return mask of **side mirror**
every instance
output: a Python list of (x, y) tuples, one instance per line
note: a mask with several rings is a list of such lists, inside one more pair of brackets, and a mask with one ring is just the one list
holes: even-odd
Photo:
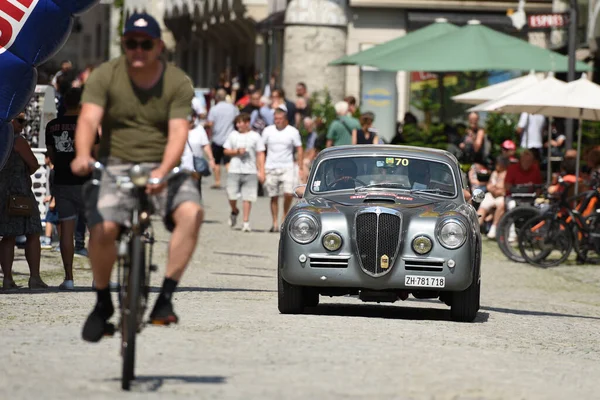
[(485, 197), (485, 193), (480, 189), (475, 189), (472, 194), (472, 201), (477, 203), (481, 203), (483, 201)]
[(303, 196), (307, 185), (306, 184), (295, 186), (293, 191), (295, 196), (298, 198), (302, 198)]

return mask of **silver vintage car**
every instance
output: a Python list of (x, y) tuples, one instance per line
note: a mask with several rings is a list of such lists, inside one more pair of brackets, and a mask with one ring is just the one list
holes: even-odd
[[(364, 302), (393, 302), (407, 299), (410, 294), (419, 299), (437, 298), (451, 307), (451, 318), (456, 321), (469, 322), (475, 320), (480, 304), (481, 237), (475, 209), (465, 199), (463, 177), (456, 158), (446, 151), (415, 147), (379, 145), (333, 147), (322, 151), (314, 162), (306, 187), (296, 189), (301, 200), (291, 209), (282, 226), (278, 260), (278, 306), (281, 313), (302, 313), (305, 307), (318, 306), (320, 295), (331, 296), (356, 295)], [(477, 190), (473, 195), (473, 201), (481, 201), (484, 194)]]

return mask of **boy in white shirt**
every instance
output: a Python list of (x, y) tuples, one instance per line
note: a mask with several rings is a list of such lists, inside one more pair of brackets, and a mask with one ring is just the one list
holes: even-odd
[(249, 220), (252, 203), (257, 200), (258, 180), (262, 184), (265, 179), (265, 146), (259, 133), (250, 130), (250, 115), (246, 113), (241, 113), (233, 120), (238, 131), (231, 132), (223, 146), (225, 155), (231, 157), (228, 173), (227, 184), (227, 193), (231, 209), (231, 213), (228, 222), (231, 227), (235, 227), (239, 210), (237, 206), (237, 199), (241, 197), (243, 204), (243, 223), (242, 232), (251, 232)]

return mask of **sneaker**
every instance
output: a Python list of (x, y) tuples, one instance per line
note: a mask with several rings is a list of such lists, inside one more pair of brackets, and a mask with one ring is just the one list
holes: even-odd
[(78, 256), (84, 257), (88, 257), (88, 250), (85, 248), (77, 248), (79, 249), (75, 249), (74, 254)]
[(172, 323), (178, 323), (178, 316), (174, 312), (172, 302), (164, 300), (160, 301), (161, 298), (160, 295), (150, 315), (150, 323), (156, 325), (168, 325)]
[(74, 281), (72, 280), (64, 280), (64, 282), (63, 283), (59, 285), (59, 290), (74, 290)]
[(40, 238), (41, 249), (47, 250), (52, 249), (52, 242), (50, 237), (47, 237), (45, 236)]
[(239, 214), (239, 210), (238, 212), (234, 214), (233, 211), (230, 215), (228, 221), (228, 225), (233, 228), (236, 225), (237, 221), (237, 215)]
[(249, 222), (244, 222), (241, 230), (243, 231), (241, 232), (251, 232), (251, 228)]
[(111, 323), (107, 322), (114, 312), (114, 309), (111, 303), (109, 310), (102, 310), (98, 304), (87, 318), (82, 331), (82, 337), (85, 341), (97, 343), (103, 336), (112, 336), (115, 332), (115, 326)]
[(496, 238), (496, 226), (494, 225), (492, 225), (489, 230), (487, 234), (488, 239), (492, 239), (492, 240)]

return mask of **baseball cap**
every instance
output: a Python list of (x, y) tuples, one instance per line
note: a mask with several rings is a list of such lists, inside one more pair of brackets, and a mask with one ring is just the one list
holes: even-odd
[(146, 13), (135, 13), (126, 21), (123, 34), (126, 35), (129, 33), (140, 33), (145, 34), (149, 36), (154, 39), (161, 39), (161, 30), (159, 25), (155, 18), (150, 15)]
[(278, 106), (276, 110), (279, 110), (285, 112), (287, 115), (288, 110), (285, 104), (282, 104)]
[(515, 150), (516, 148), (516, 147), (515, 143), (511, 140), (506, 140), (501, 144), (502, 149), (511, 150)]

